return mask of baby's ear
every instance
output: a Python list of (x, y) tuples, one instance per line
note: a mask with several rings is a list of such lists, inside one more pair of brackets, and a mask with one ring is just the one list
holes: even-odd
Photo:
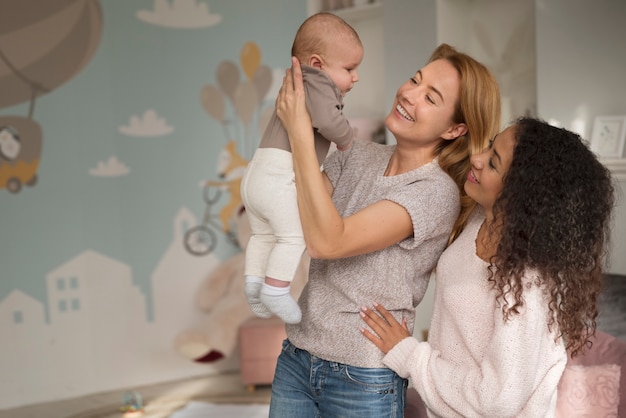
[(316, 54), (312, 54), (309, 58), (306, 63), (308, 66), (320, 69), (322, 69), (323, 62), (322, 58), (318, 55)]

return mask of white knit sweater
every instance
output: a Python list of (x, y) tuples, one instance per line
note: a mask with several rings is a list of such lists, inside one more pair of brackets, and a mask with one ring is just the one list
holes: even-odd
[(430, 417), (526, 417), (533, 418), (554, 416), (557, 396), (557, 386), (566, 364), (567, 357), (562, 339), (555, 340), (555, 332), (548, 329), (548, 302), (540, 287), (532, 283), (536, 277), (527, 273), (523, 311), (504, 323), (501, 309), (496, 306), (495, 295), (488, 282), (487, 263), (476, 255), (475, 238), (484, 219), (483, 210), (477, 209), (472, 215), (466, 228), (459, 238), (444, 252), (437, 265), (435, 297), (428, 343), (408, 337), (395, 346), (384, 358), (383, 363), (404, 377), (410, 377), (414, 386), (424, 401)]

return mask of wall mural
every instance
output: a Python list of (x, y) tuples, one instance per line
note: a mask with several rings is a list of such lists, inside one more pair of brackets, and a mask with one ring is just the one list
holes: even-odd
[(49, 0), (35, 4), (31, 1), (15, 0), (4, 0), (0, 40), (0, 108), (27, 102), (29, 106), (28, 115), (0, 116), (0, 189), (5, 189), (12, 193), (18, 193), (24, 185), (33, 187), (38, 181), (37, 171), (41, 157), (43, 133), (40, 125), (34, 118), (35, 103), (38, 97), (51, 92), (68, 81), (84, 68), (93, 56), (100, 41), (102, 29), (102, 16), (99, 0), (72, 1), (62, 0)]
[[(252, 315), (243, 297), (243, 244), (241, 234), (248, 230), (239, 191), (240, 179), (273, 110), (273, 99), (284, 70), (263, 65), (260, 47), (253, 41), (245, 41), (237, 47), (238, 62), (218, 59), (213, 81), (199, 83), (182, 113), (176, 115), (159, 108), (158, 96), (140, 110), (122, 114), (122, 121), (112, 129), (121, 139), (112, 151), (105, 146), (88, 155), (82, 150), (72, 155), (88, 163), (84, 174), (90, 187), (129, 191), (129, 178), (136, 183), (139, 170), (150, 168), (127, 151), (138, 143), (149, 157), (157, 147), (148, 144), (147, 139), (184, 143), (178, 119), (196, 105), (203, 116), (218, 124), (220, 129), (210, 134), (211, 146), (221, 150), (211, 174), (192, 184), (198, 191), (198, 204), (204, 206), (204, 216), (198, 219), (185, 203), (156, 227), (171, 232), (149, 268), (149, 274), (140, 275), (126, 254), (114, 256), (87, 246), (65, 258), (48, 260), (45, 274), (39, 280), (46, 291), (35, 298), (3, 270), (2, 282), (13, 286), (0, 299), (0, 331), (4, 337), (0, 349), (0, 410), (35, 403), (238, 368), (235, 350), (238, 326)], [(28, 108), (25, 115), (0, 115), (0, 186), (13, 195), (37, 183), (45, 126), (36, 121), (35, 100), (71, 81), (96, 55), (104, 26), (103, 11), (134, 9), (134, 25), (147, 25), (164, 31), (209, 29), (221, 24), (224, 16), (210, 12), (207, 2), (199, 0), (144, 0), (154, 7), (101, 5), (98, 0), (3, 0), (3, 12), (0, 18), (0, 108)], [(120, 41), (122, 30), (116, 25), (115, 34), (108, 37), (107, 52), (115, 54), (133, 39)], [(87, 144), (116, 140), (107, 133), (79, 139)], [(79, 219), (66, 229), (85, 234)], [(148, 192), (136, 189), (123, 197), (130, 198)], [(39, 109), (55, 107), (54, 96)], [(64, 198), (86, 205), (64, 190)], [(130, 98), (131, 92), (116, 97), (117, 102)], [(85, 167), (74, 162), (63, 170)], [(161, 34), (154, 36), (150, 42), (162, 41)], [(221, 48), (218, 54), (229, 55), (228, 48)], [(100, 68), (112, 61), (108, 61), (100, 57)], [(166, 102), (171, 98), (162, 93), (159, 100)], [(91, 127), (93, 120), (85, 119), (80, 122)], [(202, 352), (198, 352), (198, 338), (204, 344)], [(98, 112), (84, 113), (98, 120)], [(113, 237), (126, 245), (127, 237)], [(136, 138), (132, 145), (123, 138)], [(131, 97), (137, 103), (144, 97)], [(227, 254), (223, 261), (217, 254)], [(226, 252), (220, 246), (230, 246)]]
[[(220, 180), (209, 180), (204, 183), (203, 198), (206, 208), (202, 224), (190, 229), (185, 235), (185, 246), (190, 253), (197, 255), (208, 254), (214, 249), (217, 241), (215, 231), (223, 232), (233, 242), (238, 243), (231, 229), (231, 223), (242, 207), (240, 192), (240, 184), (245, 168), (272, 113), (274, 106), (264, 106), (264, 101), (272, 85), (272, 71), (267, 65), (261, 64), (261, 51), (254, 42), (247, 42), (240, 51), (240, 63), (246, 78), (242, 79), (240, 69), (233, 61), (227, 60), (220, 62), (216, 71), (217, 86), (212, 84), (205, 85), (200, 92), (200, 101), (206, 113), (219, 122), (223, 129), (225, 145), (218, 159), (217, 172)], [(219, 201), (222, 192), (228, 193), (229, 199), (216, 216), (213, 211), (213, 206)], [(241, 155), (237, 149), (238, 144), (243, 145), (243, 151), (248, 158)], [(253, 125), (256, 121), (257, 127), (253, 131)]]

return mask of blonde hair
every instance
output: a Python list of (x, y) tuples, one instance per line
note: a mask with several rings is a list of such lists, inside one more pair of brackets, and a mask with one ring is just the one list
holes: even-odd
[(470, 156), (483, 150), (491, 139), (500, 131), (501, 108), (499, 88), (494, 76), (485, 66), (469, 56), (444, 43), (438, 46), (431, 55), (429, 62), (441, 59), (448, 61), (458, 72), (460, 79), (460, 89), (454, 117), (454, 123), (465, 123), (468, 130), (466, 134), (451, 141), (447, 140), (442, 142), (437, 150), (439, 165), (445, 172), (453, 178), (460, 190), (461, 198), (461, 210), (450, 236), (449, 243), (455, 240), (463, 229), (473, 208), (477, 204), (465, 193), (464, 186), (470, 166)]
[(323, 56), (336, 42), (356, 43), (362, 47), (361, 41), (356, 31), (346, 22), (338, 16), (331, 13), (321, 12), (311, 16), (304, 21), (299, 28), (295, 36), (291, 51), (291, 55), (296, 57), (301, 62), (306, 62), (312, 54), (318, 54)]

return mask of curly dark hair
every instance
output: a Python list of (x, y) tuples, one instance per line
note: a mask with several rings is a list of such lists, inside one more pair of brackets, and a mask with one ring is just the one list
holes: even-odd
[[(518, 312), (524, 304), (522, 279), (525, 271), (532, 270), (538, 273), (542, 286), (550, 296), (548, 327), (558, 326), (559, 335), (564, 338), (567, 351), (573, 356), (582, 353), (595, 332), (597, 312), (596, 300), (600, 291), (603, 267), (608, 258), (607, 252), (614, 201), (614, 186), (610, 171), (602, 165), (577, 134), (564, 129), (554, 127), (539, 119), (525, 117), (517, 120), (515, 126), (516, 145), (511, 165), (504, 179), (503, 189), (494, 206), (493, 213), (499, 227), (500, 239), (490, 267), (492, 281), (502, 307), (505, 320)], [(512, 294), (514, 302), (506, 304), (506, 294)]]

